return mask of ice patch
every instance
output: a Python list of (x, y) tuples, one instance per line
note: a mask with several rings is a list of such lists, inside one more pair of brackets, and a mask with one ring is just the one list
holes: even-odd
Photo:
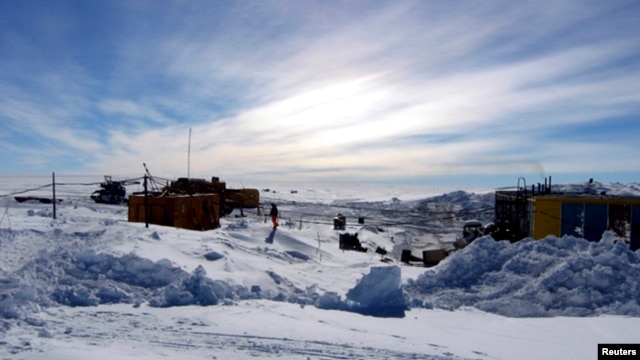
[(213, 251), (206, 253), (204, 256), (206, 260), (213, 261), (219, 260), (225, 257), (224, 256), (224, 255), (220, 253)]
[(306, 261), (310, 260), (311, 258), (307, 255), (299, 251), (293, 250), (289, 250), (291, 251), (285, 251), (285, 253), (294, 258), (299, 260)]

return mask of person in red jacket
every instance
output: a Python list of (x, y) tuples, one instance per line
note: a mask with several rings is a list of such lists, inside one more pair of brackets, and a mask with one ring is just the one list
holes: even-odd
[(270, 215), (272, 219), (273, 227), (274, 229), (278, 227), (278, 211), (277, 206), (273, 203), (271, 203), (271, 208)]

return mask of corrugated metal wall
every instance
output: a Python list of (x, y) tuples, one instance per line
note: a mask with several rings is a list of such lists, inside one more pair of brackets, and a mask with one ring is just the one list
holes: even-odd
[(540, 196), (530, 199), (530, 236), (536, 239), (541, 239), (548, 235), (562, 236), (567, 235), (582, 237), (590, 241), (599, 241), (604, 231), (612, 229), (619, 237), (627, 239), (632, 250), (640, 249), (640, 199), (634, 198), (571, 196), (566, 197), (554, 196)]

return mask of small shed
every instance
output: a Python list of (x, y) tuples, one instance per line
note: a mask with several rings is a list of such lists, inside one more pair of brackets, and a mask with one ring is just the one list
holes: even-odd
[(630, 249), (634, 251), (640, 248), (640, 198), (602, 195), (576, 194), (570, 194), (564, 195), (555, 194), (537, 196), (530, 198), (528, 203), (529, 207), (530, 231), (531, 238), (539, 239), (549, 235), (554, 235), (560, 237), (566, 235), (571, 235), (584, 238), (590, 241), (599, 241), (602, 237), (603, 232), (608, 230), (612, 231), (629, 243)]
[(260, 195), (257, 189), (244, 188), (246, 189), (226, 189), (224, 194), (225, 198), (226, 205), (235, 208), (258, 208), (260, 205)]
[(201, 231), (218, 228), (220, 225), (219, 221), (220, 217), (220, 196), (215, 194), (174, 195), (160, 196), (148, 196), (145, 202), (144, 194), (134, 194), (129, 197), (128, 206), (128, 222), (146, 222), (148, 213), (148, 222), (153, 224)]

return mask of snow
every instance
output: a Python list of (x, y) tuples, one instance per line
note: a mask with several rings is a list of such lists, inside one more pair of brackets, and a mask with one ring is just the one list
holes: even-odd
[[(222, 219), (220, 229), (203, 232), (127, 222), (127, 206), (95, 204), (88, 197), (96, 187), (86, 186), (102, 179), (63, 179), (57, 189), (57, 219), (52, 219), (52, 205), (35, 202), (16, 203), (11, 194), (46, 185), (49, 179), (9, 177), (0, 180), (0, 345), (0, 359), (150, 359), (167, 358), (194, 359), (302, 358), (433, 359), (537, 359), (596, 358), (597, 343), (638, 343), (634, 332), (640, 324), (640, 257), (606, 232), (598, 243), (572, 237), (528, 239), (512, 244), (484, 237), (455, 252), (435, 267), (410, 266), (399, 262), (401, 250), (408, 247), (415, 251), (450, 246), (470, 216), (489, 222), (493, 198), (491, 191), (434, 193), (433, 189), (355, 185), (275, 184), (260, 187), (263, 203), (277, 202), (281, 211), (281, 227), (272, 231), (269, 219), (251, 210)], [(367, 252), (343, 251), (338, 248), (338, 234), (345, 232), (357, 234)], [(639, 195), (639, 184), (589, 184), (610, 194)], [(332, 218), (339, 212), (347, 216), (346, 231), (333, 231)], [(26, 194), (50, 197), (49, 187)], [(573, 191), (585, 185), (557, 185), (564, 191)], [(373, 251), (378, 248), (387, 250), (386, 256)]]
[(454, 309), (465, 306), (471, 306), (489, 312), (512, 317), (574, 316), (617, 315), (640, 316), (640, 258), (621, 243), (614, 244), (611, 234), (599, 242), (589, 242), (583, 239), (568, 237), (561, 238), (549, 237), (541, 241), (528, 239), (512, 244), (508, 242), (496, 242), (489, 236), (476, 240), (464, 251), (456, 252), (436, 269), (424, 272), (415, 280), (410, 280), (406, 290), (413, 295), (414, 304), (421, 298), (425, 299), (423, 306)]

